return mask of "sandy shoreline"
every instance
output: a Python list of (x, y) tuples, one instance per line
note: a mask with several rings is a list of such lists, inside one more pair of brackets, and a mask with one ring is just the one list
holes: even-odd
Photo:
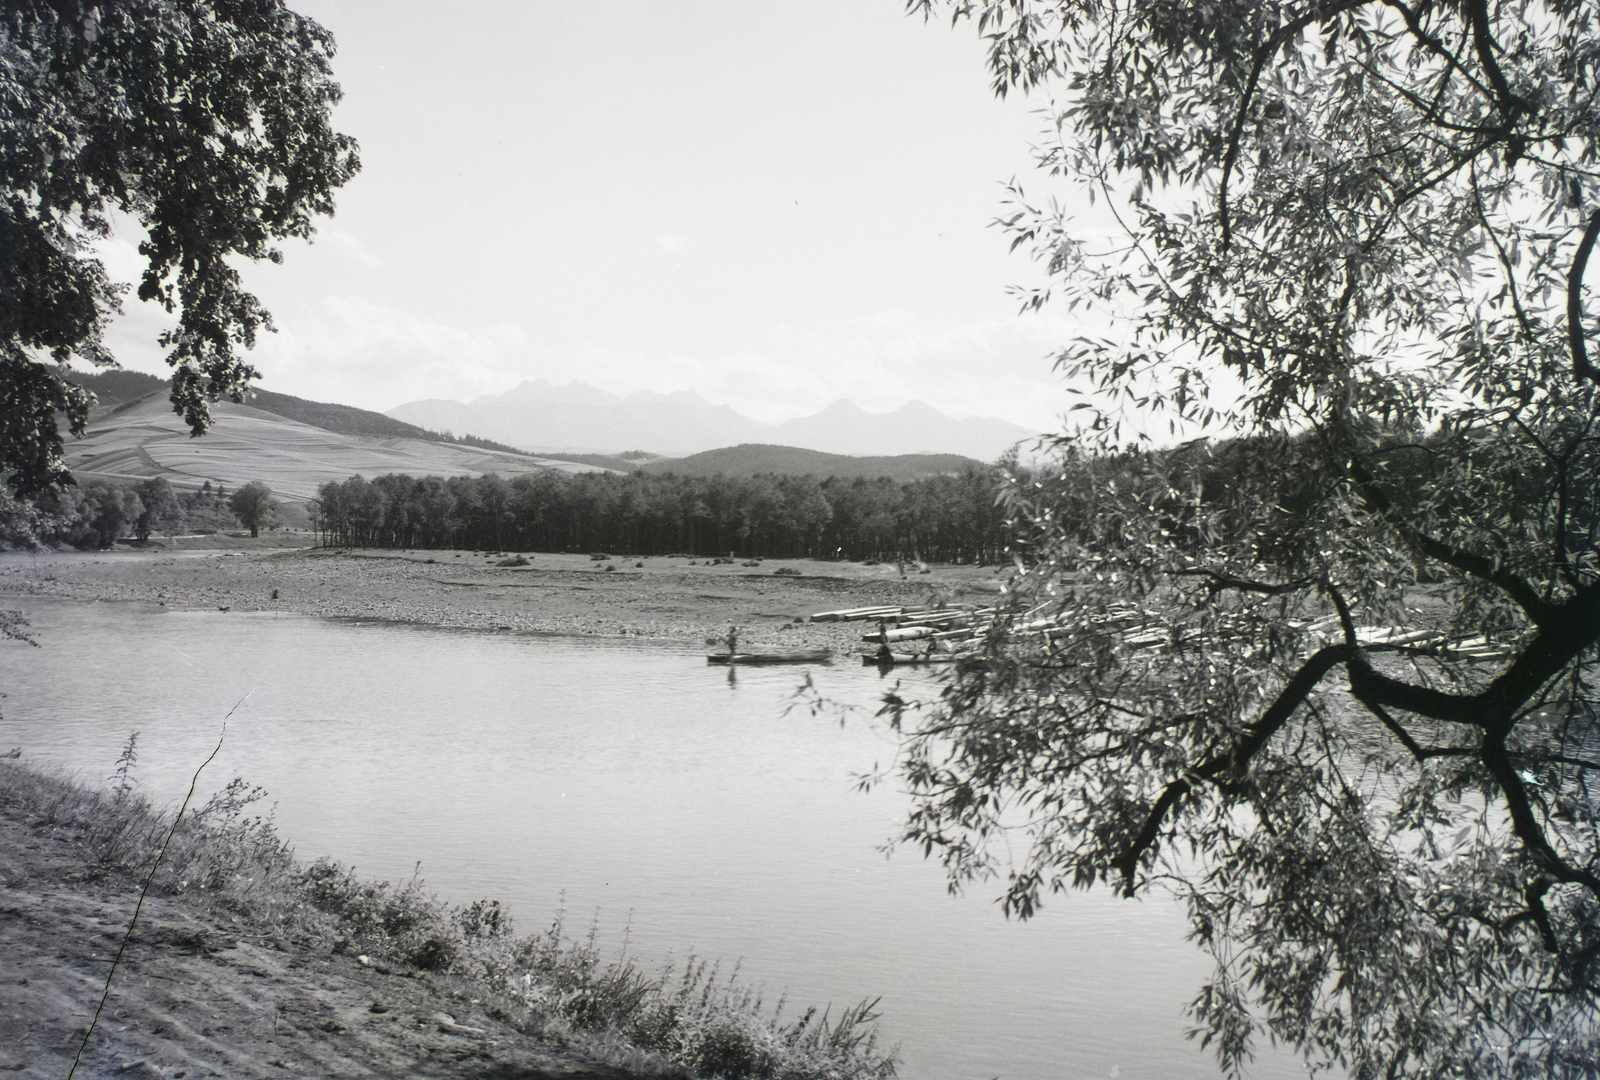
[(810, 623), (816, 612), (874, 605), (979, 604), (993, 602), (1004, 568), (930, 567), (927, 574), (909, 566), (903, 579), (897, 566), (793, 560), (709, 564), (704, 560), (678, 556), (598, 561), (584, 555), (524, 553), (528, 566), (498, 566), (510, 555), (461, 552), (334, 550), (224, 540), (196, 546), (86, 553), (0, 553), (0, 603), (25, 610), (27, 596), (144, 603), (178, 608), (293, 612), (315, 616), (391, 620), (447, 628), (643, 638), (696, 647), (738, 625), (742, 647), (831, 647), (841, 659), (862, 651), (863, 624)]

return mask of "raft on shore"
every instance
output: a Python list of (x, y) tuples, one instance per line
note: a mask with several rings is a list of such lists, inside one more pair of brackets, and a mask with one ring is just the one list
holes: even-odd
[(881, 652), (862, 653), (861, 659), (864, 666), (900, 666), (942, 664), (953, 663), (963, 659), (972, 659), (974, 654), (939, 653), (891, 653), (886, 655)]
[(715, 665), (758, 665), (812, 663), (828, 662), (831, 654), (828, 648), (777, 652), (743, 653), (715, 653), (707, 655), (707, 663)]

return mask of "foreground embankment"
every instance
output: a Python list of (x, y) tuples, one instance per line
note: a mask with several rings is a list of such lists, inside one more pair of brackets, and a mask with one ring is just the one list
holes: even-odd
[(46, 595), (78, 599), (134, 601), (178, 607), (245, 611), (276, 610), (323, 616), (394, 620), (451, 628), (655, 638), (676, 643), (701, 643), (738, 625), (742, 646), (831, 647), (845, 655), (861, 650), (861, 624), (808, 623), (808, 616), (819, 611), (882, 604), (992, 603), (1001, 579), (995, 568), (938, 566), (926, 568), (801, 560), (720, 562), (684, 557), (594, 559), (583, 555), (351, 550), (254, 546), (246, 539), (227, 544), (207, 540), (202, 548), (187, 540), (165, 547), (97, 553), (9, 553), (0, 555), (0, 596)]
[(884, 1080), (894, 1075), (893, 1058), (874, 1049), (870, 1011), (864, 1006), (834, 1018), (778, 1017), (703, 965), (664, 978), (598, 956), (591, 945), (567, 939), (560, 927), (519, 938), (494, 901), (447, 909), (416, 880), (399, 886), (365, 880), (333, 862), (299, 863), (252, 806), (253, 792), (237, 782), (172, 827), (171, 815), (151, 808), (127, 783), (99, 791), (12, 759), (0, 761), (0, 1070), (39, 1080), (66, 1077), (79, 1056), (78, 1077), (193, 1077), (382, 1076), (567, 1080), (713, 1076)]

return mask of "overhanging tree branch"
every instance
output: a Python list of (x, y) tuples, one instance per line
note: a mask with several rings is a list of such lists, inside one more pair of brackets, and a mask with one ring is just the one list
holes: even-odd
[[(1533, 810), (1527, 787), (1506, 750), (1503, 737), (1492, 735), (1483, 744), (1481, 759), (1501, 788), (1516, 836), (1521, 840), (1536, 866), (1560, 882), (1580, 885), (1591, 893), (1596, 899), (1600, 899), (1600, 876), (1586, 869), (1572, 865), (1555, 850)], [(1550, 947), (1556, 949), (1552, 933)]]
[(1600, 384), (1600, 370), (1587, 357), (1582, 301), (1583, 277), (1589, 257), (1600, 234), (1600, 210), (1596, 210), (1591, 215), (1574, 257), (1567, 281), (1567, 322), (1569, 349), (1573, 363), (1574, 377), (1581, 382), (1587, 380)]
[(1315, 578), (1304, 578), (1287, 582), (1278, 583), (1257, 581), (1240, 577), (1223, 572), (1202, 568), (1184, 568), (1171, 571), (1175, 577), (1201, 577), (1207, 579), (1207, 590), (1212, 595), (1227, 590), (1249, 592), (1271, 596), (1287, 594), (1307, 588), (1316, 583)]
[(1194, 770), (1190, 778), (1180, 778), (1169, 783), (1150, 810), (1134, 839), (1109, 865), (1123, 877), (1125, 895), (1133, 895), (1138, 866), (1159, 835), (1165, 818), (1193, 788), (1193, 780), (1213, 780), (1225, 773), (1240, 771), (1282, 727), (1332, 668), (1351, 659), (1359, 651), (1346, 643), (1322, 648), (1305, 661), (1260, 718), (1248, 728), (1245, 737), (1227, 753), (1213, 756)]
[(1437, 36), (1430, 33), (1422, 26), (1418, 15), (1412, 7), (1397, 0), (1383, 0), (1384, 5), (1400, 12), (1411, 34), (1431, 52), (1442, 59), (1447, 65), (1445, 75), (1458, 72), (1481, 93), (1489, 95), (1489, 90), (1476, 80), (1461, 64), (1459, 60), (1444, 44)]
[(1349, 472), (1366, 502), (1393, 525), (1428, 557), (1498, 586), (1516, 603), (1536, 626), (1543, 626), (1555, 616), (1557, 610), (1527, 580), (1505, 568), (1501, 561), (1465, 551), (1427, 534), (1404, 519), (1369, 471), (1353, 455), (1348, 462)]
[(1479, 62), (1495, 91), (1498, 106), (1508, 126), (1529, 110), (1528, 103), (1513, 93), (1508, 81), (1495, 56), (1496, 42), (1493, 35), (1486, 0), (1466, 0), (1462, 8), (1468, 17)]

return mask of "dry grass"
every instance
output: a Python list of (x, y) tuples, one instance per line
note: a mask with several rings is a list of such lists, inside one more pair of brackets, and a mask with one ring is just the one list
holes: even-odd
[[(427, 970), (458, 982), (462, 992), (491, 1004), (492, 1015), (529, 1033), (562, 1037), (600, 1058), (637, 1072), (679, 1077), (769, 1078), (784, 1080), (887, 1080), (895, 1075), (894, 1055), (877, 1049), (872, 1001), (831, 1016), (812, 1008), (786, 1021), (782, 1002), (770, 1009), (733, 974), (723, 977), (716, 966), (693, 958), (679, 970), (649, 974), (625, 956), (607, 960), (597, 951), (593, 929), (584, 940), (571, 940), (560, 917), (544, 932), (518, 937), (498, 901), (487, 900), (453, 908), (441, 903), (417, 878), (399, 885), (365, 879), (329, 859), (302, 865), (278, 836), (269, 817), (254, 812), (264, 791), (237, 779), (181, 820), (151, 881), (151, 891), (237, 917), (283, 949), (355, 955), (374, 967)], [(30, 768), (16, 759), (0, 760), (0, 813), (72, 836), (95, 871), (146, 879), (172, 823), (170, 814), (152, 806), (137, 792), (135, 739), (130, 739), (107, 788), (94, 788), (57, 773)]]

